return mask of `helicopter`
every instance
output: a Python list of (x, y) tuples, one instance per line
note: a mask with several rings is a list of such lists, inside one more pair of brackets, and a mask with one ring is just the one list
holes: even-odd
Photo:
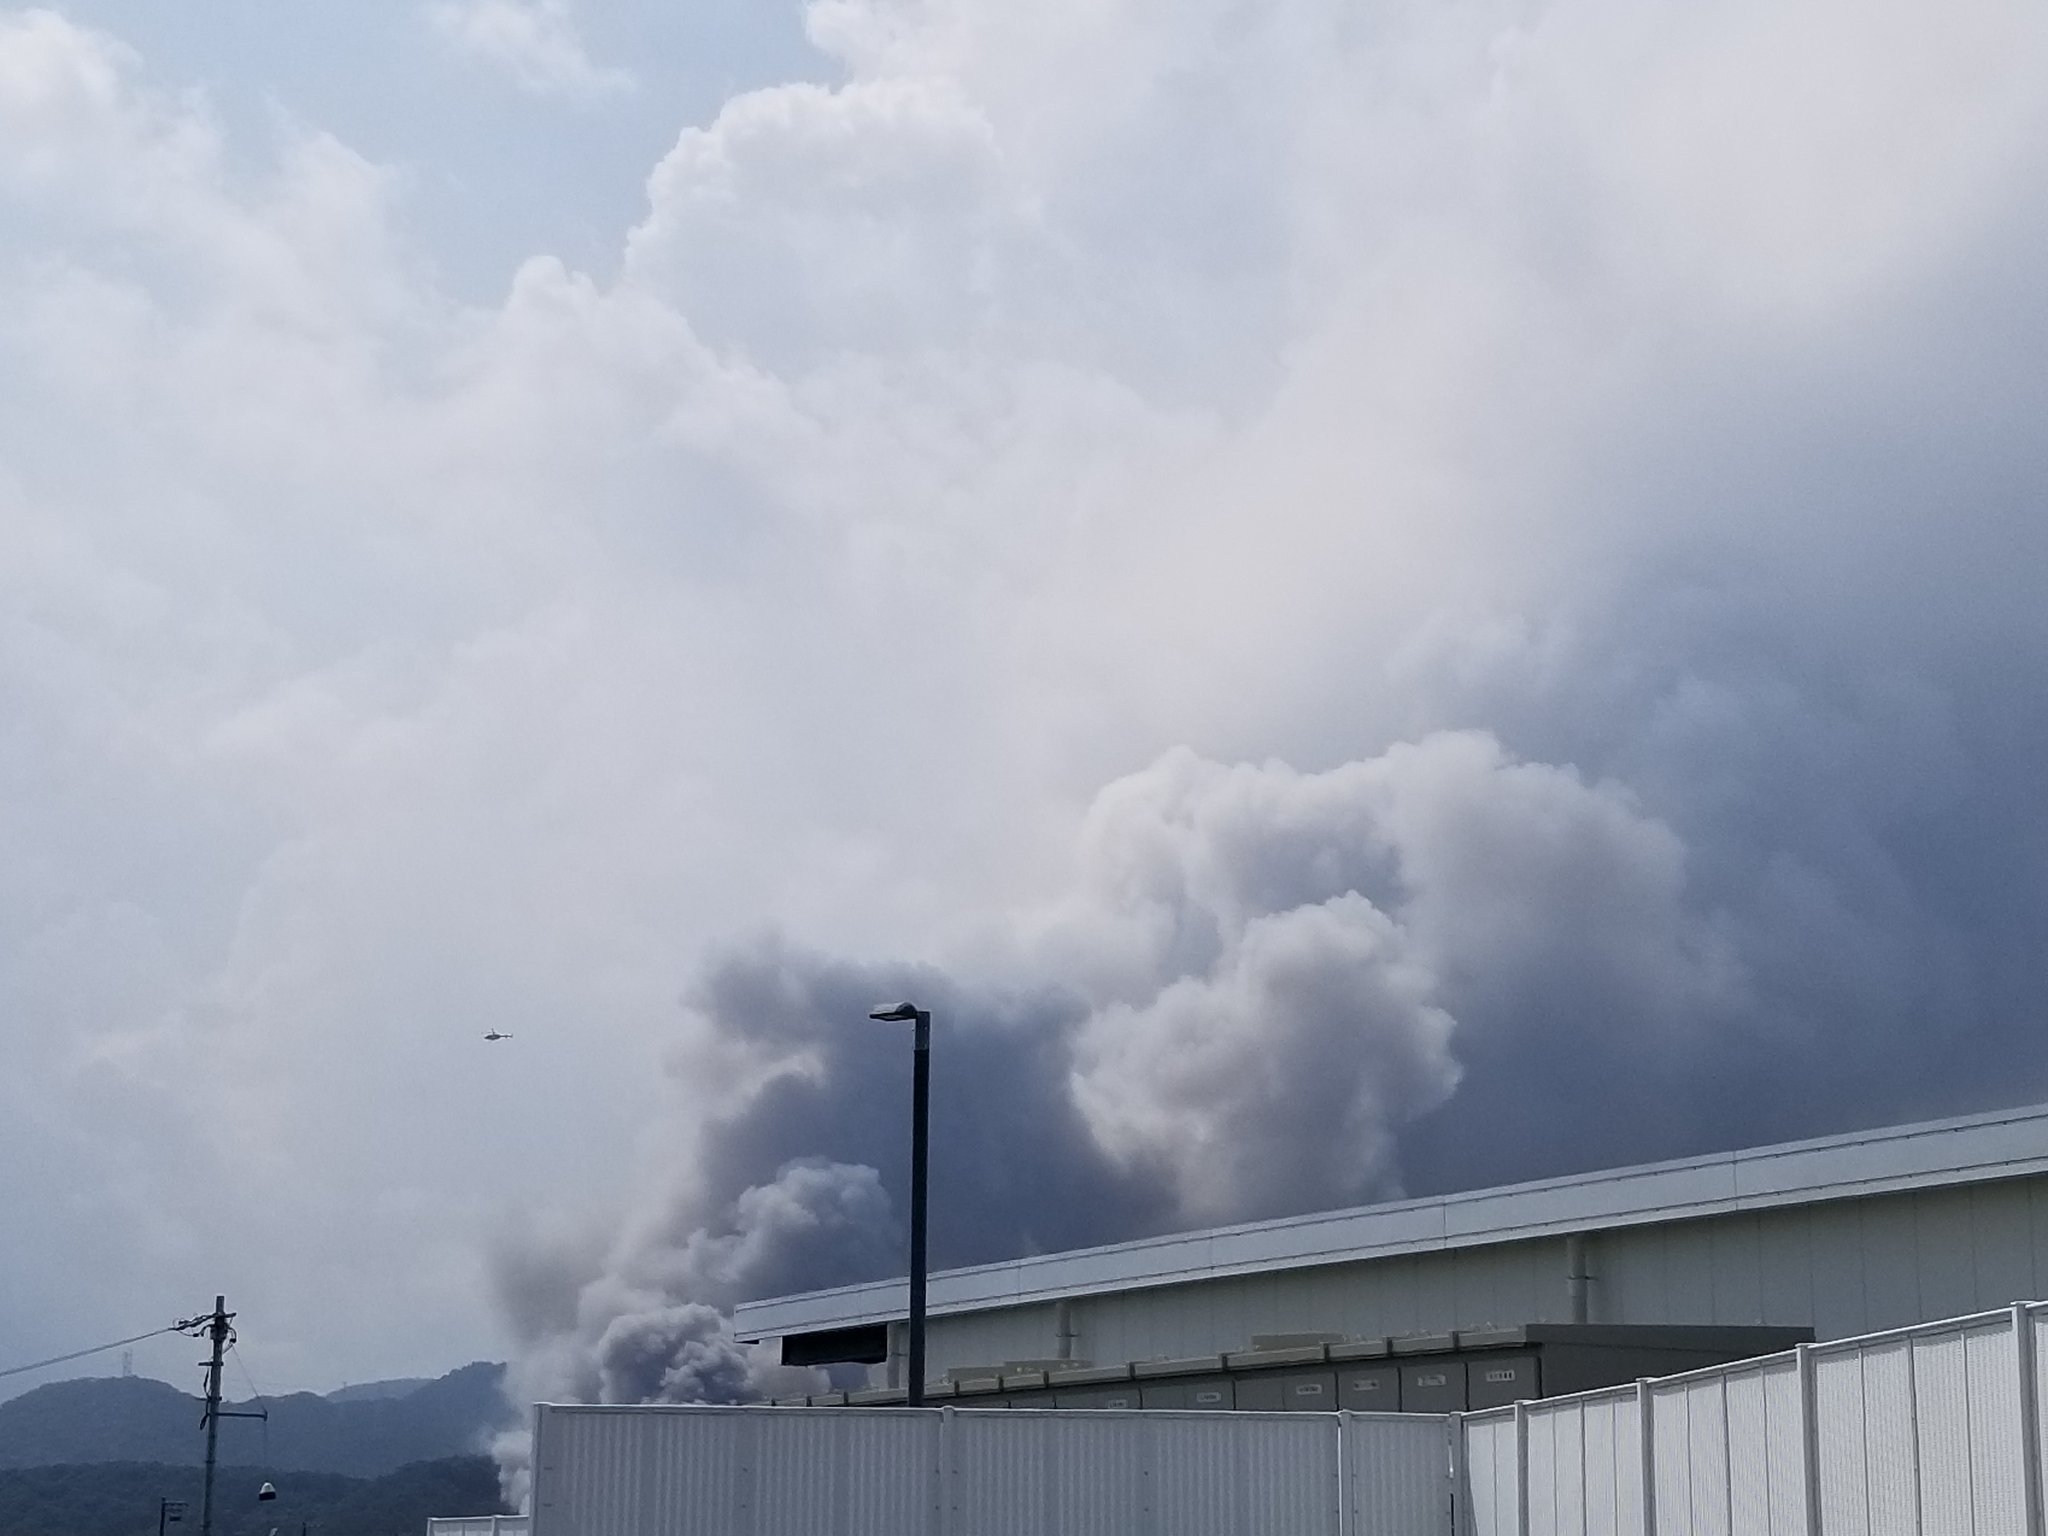
[(493, 1029), (484, 1033), (482, 1037), (486, 1042), (495, 1042), (514, 1038), (510, 1032), (500, 1032)]

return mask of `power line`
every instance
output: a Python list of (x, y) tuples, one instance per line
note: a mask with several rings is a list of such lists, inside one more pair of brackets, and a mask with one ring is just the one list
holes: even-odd
[(146, 1333), (39, 1361), (0, 1370), (0, 1377), (7, 1377), (34, 1371), (101, 1353), (177, 1331), (179, 1324)]
[(238, 1339), (232, 1339), (230, 1346), (230, 1352), (242, 1374), (253, 1398), (267, 1410), (267, 1399), (255, 1382), (248, 1368)]
[(267, 1468), (270, 1463), (270, 1451), (268, 1437), (269, 1404), (255, 1382), (248, 1368), (237, 1338), (231, 1338), (230, 1351), (248, 1386), (254, 1400), (259, 1406), (256, 1416), (261, 1420), (262, 1454), (262, 1464)]

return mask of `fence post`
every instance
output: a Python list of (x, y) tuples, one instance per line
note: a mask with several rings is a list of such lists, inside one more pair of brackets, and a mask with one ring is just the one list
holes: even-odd
[(1448, 1446), (1447, 1465), (1450, 1493), (1449, 1503), (1451, 1536), (1465, 1536), (1472, 1527), (1469, 1498), (1464, 1413), (1454, 1411), (1447, 1418)]
[(1805, 1512), (1806, 1536), (1823, 1536), (1815, 1373), (1810, 1344), (1795, 1345), (1802, 1455), (1802, 1478)]
[(1357, 1472), (1351, 1464), (1349, 1427), (1351, 1416), (1350, 1409), (1339, 1409), (1335, 1416), (1337, 1441), (1336, 1450), (1336, 1485), (1337, 1519), (1333, 1528), (1343, 1536), (1353, 1536), (1356, 1518), (1353, 1482)]
[(1517, 1472), (1516, 1479), (1516, 1513), (1515, 1526), (1516, 1536), (1530, 1536), (1528, 1428), (1527, 1402), (1518, 1400), (1513, 1406), (1514, 1437)]
[(1654, 1429), (1654, 1395), (1650, 1380), (1639, 1378), (1636, 1384), (1639, 1430), (1638, 1458), (1643, 1530), (1643, 1536), (1657, 1536), (1655, 1433)]
[(2029, 1536), (2043, 1536), (2042, 1448), (2040, 1438), (2036, 1355), (2031, 1310), (2026, 1303), (2015, 1303), (2011, 1310), (2018, 1369), (2018, 1420), (2022, 1442), (2023, 1486), (2025, 1529)]

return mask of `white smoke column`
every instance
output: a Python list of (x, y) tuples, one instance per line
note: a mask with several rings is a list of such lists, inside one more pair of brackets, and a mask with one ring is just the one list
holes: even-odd
[(1686, 903), (1684, 847), (1616, 784), (1589, 785), (1567, 768), (1514, 762), (1489, 735), (1444, 732), (1320, 774), (1276, 764), (1224, 766), (1179, 751), (1104, 791), (1091, 818), (1083, 891), (1047, 940), (1060, 963), (1092, 975), (1096, 1006), (1080, 1034), (1074, 1091), (1099, 1139), (1124, 1163), (1151, 1165), (1174, 1181), (1180, 1220), (1209, 1221), (1324, 1207), (1400, 1191), (1396, 1134), (1449, 1099), (1461, 1080), (1453, 999), (1513, 995), (1539, 972), (1569, 972), (1601, 1016), (1628, 1009), (1647, 1049), (1667, 1056), (1739, 989), (1711, 923)]

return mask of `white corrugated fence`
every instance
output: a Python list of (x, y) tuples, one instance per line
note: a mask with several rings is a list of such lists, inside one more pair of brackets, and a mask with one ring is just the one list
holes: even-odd
[(2034, 1363), (2048, 1336), (2048, 1307), (2033, 1305), (1858, 1338), (1615, 1390), (1463, 1416), (1459, 1431), (1461, 1524), (1465, 1536), (2043, 1536), (2041, 1493), (2048, 1454), (2040, 1426), (2047, 1387)]

